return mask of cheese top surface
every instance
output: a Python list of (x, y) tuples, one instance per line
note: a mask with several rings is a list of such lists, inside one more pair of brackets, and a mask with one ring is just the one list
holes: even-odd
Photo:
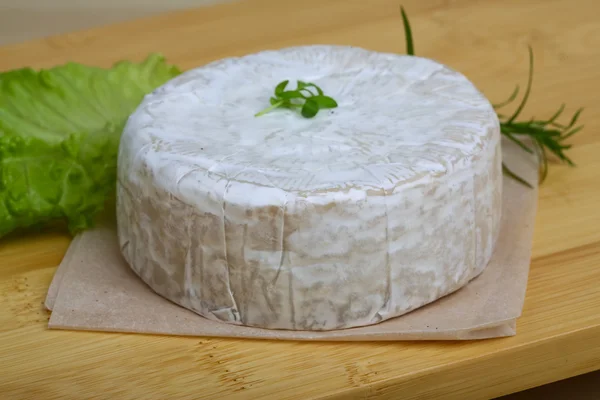
[[(274, 51), (266, 51), (244, 57), (224, 59), (187, 72), (149, 95), (128, 122), (129, 131), (135, 130), (135, 137), (127, 137), (133, 149), (142, 148), (143, 156), (167, 190), (185, 190), (185, 178), (190, 174), (204, 174), (291, 192), (346, 189), (355, 187), (392, 189), (400, 184), (429, 175), (442, 175), (470, 164), (472, 157), (480, 152), (489, 133), (486, 128), (494, 129), (497, 121), (489, 101), (463, 75), (429, 59), (367, 51), (359, 48), (339, 46), (306, 46)], [(315, 83), (338, 102), (338, 108), (320, 111), (314, 119), (303, 118), (297, 111), (278, 109), (260, 117), (253, 115), (268, 106), (276, 84), (285, 79), (290, 80), (288, 88), (295, 89), (297, 79)]]

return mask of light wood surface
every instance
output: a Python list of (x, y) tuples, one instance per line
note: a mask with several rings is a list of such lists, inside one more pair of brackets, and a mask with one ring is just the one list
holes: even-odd
[(168, 11), (217, 4), (236, 0), (87, 0), (0, 0), (0, 46), (72, 31), (105, 25), (111, 23), (126, 21), (136, 18), (145, 17)]
[[(439, 60), (466, 74), (493, 101), (504, 99), (517, 82), (524, 83), (527, 69), (527, 44), (532, 44), (537, 58), (533, 92), (523, 117), (548, 116), (564, 101), (568, 112), (585, 105), (585, 130), (573, 138), (570, 154), (579, 166), (573, 168), (553, 164), (547, 181), (540, 190), (532, 264), (525, 307), (514, 337), (475, 342), (307, 343), (187, 338), (46, 330), (48, 315), (42, 305), (48, 284), (71, 239), (63, 233), (45, 232), (0, 240), (0, 397), (12, 399), (98, 398), (289, 399), (440, 398), (449, 399), (490, 398), (600, 369), (600, 113), (600, 10), (596, 0), (482, 0), (430, 1), (404, 0), (414, 29), (416, 53)], [(316, 43), (350, 44), (383, 51), (405, 51), (397, 0), (307, 0), (292, 3), (274, 0), (249, 1), (172, 14), (0, 48), (0, 70), (25, 66), (48, 67), (71, 60), (105, 66), (122, 58), (140, 60), (149, 52), (159, 51), (185, 69), (220, 58), (289, 45)]]

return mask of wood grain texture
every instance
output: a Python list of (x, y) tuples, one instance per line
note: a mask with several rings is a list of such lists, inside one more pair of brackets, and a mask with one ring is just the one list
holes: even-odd
[[(527, 69), (527, 43), (532, 44), (536, 55), (536, 70), (533, 94), (523, 117), (549, 115), (564, 101), (568, 112), (584, 105), (585, 131), (573, 138), (570, 154), (578, 165), (576, 169), (554, 164), (540, 192), (531, 272), (524, 312), (515, 337), (474, 342), (448, 343), (308, 343), (186, 338), (46, 330), (47, 314), (41, 306), (55, 266), (66, 250), (69, 239), (66, 234), (49, 232), (0, 240), (0, 393), (8, 399), (61, 398), (295, 399), (490, 398), (600, 369), (600, 176), (600, 113), (600, 27), (597, 0), (481, 0), (431, 1), (405, 0), (416, 40), (415, 49), (418, 55), (434, 58), (466, 74), (492, 101), (505, 98), (517, 82), (524, 83)], [(71, 60), (104, 66), (123, 58), (138, 60), (157, 50), (185, 69), (220, 58), (289, 45), (316, 43), (351, 44), (377, 50), (403, 52), (404, 46), (397, 0), (306, 0), (295, 4), (293, 12), (286, 11), (289, 3), (275, 0), (249, 1), (177, 13), (0, 48), (0, 70), (25, 66), (48, 67)]]

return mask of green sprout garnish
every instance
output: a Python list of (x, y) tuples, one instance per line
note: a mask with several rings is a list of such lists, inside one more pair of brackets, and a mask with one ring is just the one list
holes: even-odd
[(274, 97), (269, 98), (272, 105), (254, 115), (257, 117), (263, 115), (277, 108), (300, 109), (301, 115), (306, 118), (312, 118), (318, 113), (320, 109), (335, 108), (339, 105), (333, 98), (324, 95), (323, 90), (313, 83), (309, 83), (298, 81), (296, 90), (285, 90), (289, 82), (288, 79), (279, 83), (276, 87), (274, 93)]
[[(527, 121), (517, 122), (516, 120), (525, 106), (530, 94), (533, 77), (533, 50), (529, 46), (529, 70), (527, 86), (523, 97), (517, 109), (509, 116), (497, 114), (500, 122), (501, 133), (520, 147), (526, 152), (537, 155), (539, 162), (540, 185), (544, 181), (548, 173), (548, 153), (552, 154), (562, 161), (571, 166), (575, 165), (571, 159), (563, 153), (572, 146), (562, 143), (568, 138), (580, 131), (584, 126), (575, 126), (583, 108), (578, 109), (572, 117), (569, 124), (565, 125), (555, 122), (565, 109), (564, 103), (548, 120), (537, 120), (533, 118)], [(406, 41), (406, 51), (408, 55), (414, 55), (414, 48), (411, 29), (404, 9), (401, 6), (401, 13), (403, 21)], [(532, 187), (532, 185), (514, 173), (503, 163), (503, 169), (504, 173), (528, 187)], [(506, 101), (492, 106), (497, 110), (513, 102), (517, 97), (519, 90), (518, 85)], [(522, 139), (527, 138), (532, 144), (528, 146)]]

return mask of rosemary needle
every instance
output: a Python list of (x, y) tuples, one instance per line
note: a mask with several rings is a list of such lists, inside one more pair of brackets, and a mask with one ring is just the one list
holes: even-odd
[(409, 55), (414, 55), (414, 45), (412, 37), (412, 32), (408, 18), (405, 11), (403, 7), (401, 5), (401, 13), (403, 21), (404, 28), (406, 40), (406, 53)]

